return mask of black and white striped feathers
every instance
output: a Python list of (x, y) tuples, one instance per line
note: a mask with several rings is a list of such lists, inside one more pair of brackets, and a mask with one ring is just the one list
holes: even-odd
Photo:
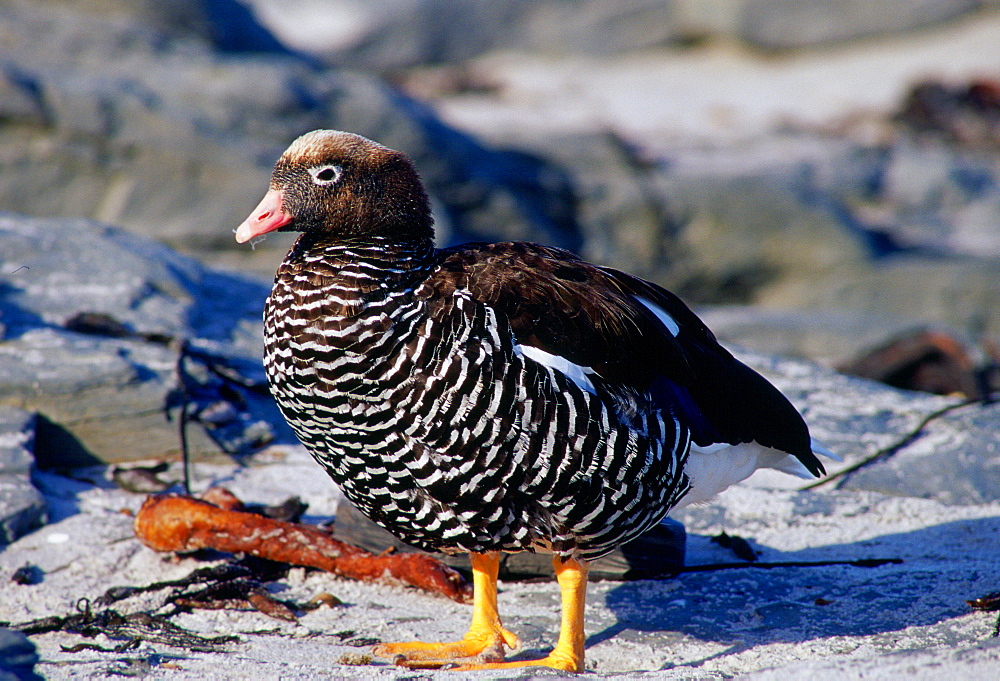
[(347, 132), (315, 131), (296, 141), (278, 162), (267, 197), (236, 233), (241, 242), (277, 228), (304, 231), (279, 269), (265, 315), (265, 365), (278, 405), (300, 439), (346, 494), (367, 515), (405, 541), (424, 548), (444, 551), (545, 550), (567, 557), (594, 558), (639, 535), (681, 502), (708, 498), (762, 466), (819, 476), (824, 469), (812, 452), (807, 427), (790, 403), (766, 380), (733, 358), (684, 304), (662, 288), (614, 270), (585, 263), (567, 252), (526, 243), (479, 244), (444, 250), (434, 249), (427, 198), (411, 165), (402, 155)]

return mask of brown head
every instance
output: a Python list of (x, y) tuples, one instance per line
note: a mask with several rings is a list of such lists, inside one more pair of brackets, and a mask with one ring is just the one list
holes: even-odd
[(355, 134), (330, 130), (317, 130), (298, 137), (276, 162), (267, 194), (250, 216), (236, 229), (236, 240), (241, 243), (272, 231), (295, 231), (316, 233), (337, 241), (364, 240), (375, 236), (402, 242), (430, 240), (433, 233), (429, 203), (418, 174), (406, 156)]

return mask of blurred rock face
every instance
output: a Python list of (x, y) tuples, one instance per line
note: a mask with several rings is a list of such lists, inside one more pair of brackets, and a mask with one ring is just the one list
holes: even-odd
[(45, 522), (46, 508), (44, 498), (31, 483), (30, 472), (34, 462), (35, 415), (22, 410), (0, 405), (0, 548), (34, 529)]
[(719, 3), (700, 0), (482, 0), (372, 0), (363, 4), (346, 0), (250, 0), (258, 15), (283, 43), (330, 63), (379, 71), (463, 61), (491, 51), (511, 50), (557, 54), (611, 55), (703, 40), (735, 40), (766, 49), (810, 47), (876, 35), (908, 31), (958, 17), (982, 6), (978, 0), (935, 1), (881, 0), (875, 3), (858, 0), (727, 0)]
[[(6, 42), (0, 70), (0, 207), (27, 214), (85, 216), (120, 225), (194, 252), (236, 248), (230, 233), (265, 191), (272, 165), (290, 141), (307, 130), (328, 127), (351, 130), (407, 152), (416, 160), (436, 201), (442, 237), (465, 240), (503, 235), (518, 239), (532, 235), (563, 246), (578, 246), (569, 192), (558, 168), (529, 154), (499, 153), (485, 148), (470, 137), (444, 126), (427, 110), (373, 76), (317, 68), (309, 59), (282, 50), (238, 3), (179, 1), (165, 4), (116, 2), (12, 3), (0, 19)], [(277, 252), (283, 252), (291, 241), (275, 238), (264, 244), (261, 272), (273, 273)]]
[[(782, 124), (738, 138), (697, 139), (636, 134), (613, 108), (575, 119), (554, 114), (590, 96), (601, 107), (600, 91), (626, 76), (627, 92), (660, 91), (670, 59), (713, 62), (719, 54), (676, 47), (721, 37), (771, 49), (814, 46), (874, 34), (905, 31), (971, 13), (975, 3), (881, 2), (877, 13), (866, 3), (583, 1), (449, 3), (443, 0), (392, 2), (177, 0), (165, 2), (10, 0), (0, 18), (0, 208), (30, 215), (89, 217), (158, 239), (200, 258), (269, 279), (291, 235), (273, 235), (253, 250), (237, 249), (230, 233), (264, 191), (272, 163), (293, 137), (320, 126), (352, 130), (412, 155), (434, 200), (440, 243), (521, 238), (561, 246), (668, 286), (693, 304), (765, 306), (753, 329), (723, 313), (716, 331), (733, 342), (841, 362), (915, 323), (951, 325), (968, 336), (1000, 337), (1000, 154), (988, 141), (996, 129), (989, 78), (965, 85), (924, 83), (860, 127)], [(607, 55), (593, 73), (555, 60), (564, 55)], [(536, 96), (517, 112), (544, 112), (531, 121), (504, 113), (507, 99)], [(662, 99), (651, 99), (631, 112), (640, 122), (656, 120)], [(535, 56), (522, 62), (489, 56), (502, 48)], [(737, 82), (706, 77), (701, 91)], [(534, 79), (541, 84), (536, 91), (515, 86)], [(670, 97), (684, 102), (690, 94), (681, 87)], [(791, 20), (805, 27), (792, 36), (786, 27)]]

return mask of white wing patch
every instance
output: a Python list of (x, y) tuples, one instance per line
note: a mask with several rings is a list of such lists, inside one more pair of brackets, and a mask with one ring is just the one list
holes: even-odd
[(640, 296), (632, 296), (639, 302), (655, 315), (673, 336), (677, 337), (679, 330), (679, 325), (668, 312), (647, 298)]
[(561, 356), (552, 354), (533, 346), (527, 345), (514, 345), (515, 352), (531, 360), (560, 372), (574, 382), (577, 386), (590, 393), (596, 395), (596, 389), (587, 375), (596, 373), (592, 368), (576, 364)]

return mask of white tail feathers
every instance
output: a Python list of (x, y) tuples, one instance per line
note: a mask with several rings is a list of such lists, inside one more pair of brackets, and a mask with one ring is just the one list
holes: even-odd
[[(748, 478), (758, 469), (769, 468), (809, 480), (815, 477), (796, 457), (785, 452), (761, 445), (755, 442), (732, 445), (723, 443), (704, 446), (692, 445), (684, 470), (690, 480), (691, 490), (677, 506), (681, 507), (707, 501), (730, 486)], [(839, 457), (813, 439), (811, 446), (815, 454), (839, 461)]]
[(830, 459), (837, 462), (843, 462), (842, 458), (830, 450), (820, 442), (814, 438), (811, 438), (811, 448), (814, 454)]

